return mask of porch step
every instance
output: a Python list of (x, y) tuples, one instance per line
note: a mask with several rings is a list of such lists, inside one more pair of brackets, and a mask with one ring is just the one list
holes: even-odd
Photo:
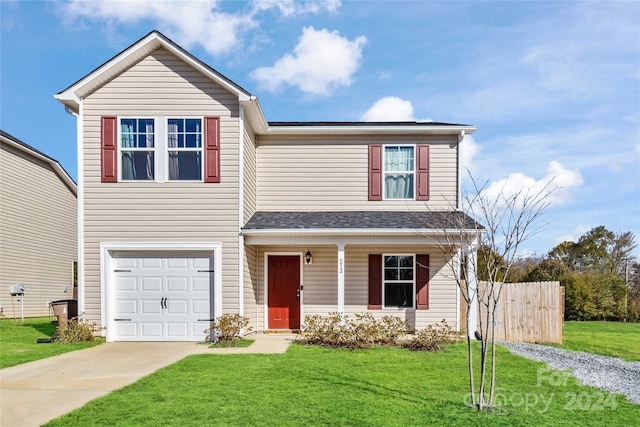
[(301, 331), (298, 329), (269, 329), (271, 330), (266, 330), (262, 333), (267, 334), (297, 334)]

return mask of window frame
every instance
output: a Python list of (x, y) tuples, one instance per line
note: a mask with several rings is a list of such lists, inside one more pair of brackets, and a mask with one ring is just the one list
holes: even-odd
[[(382, 144), (382, 163), (381, 168), (382, 174), (381, 178), (382, 182), (382, 200), (387, 201), (413, 201), (417, 200), (417, 158), (417, 144), (393, 144), (390, 143), (386, 144)], [(386, 164), (387, 148), (391, 147), (411, 147), (413, 151), (413, 170), (408, 172), (406, 171), (387, 171)], [(387, 174), (409, 174), (409, 173), (413, 175), (412, 198), (391, 198), (387, 197), (386, 184), (386, 178)]]
[[(204, 116), (185, 116), (174, 115), (170, 116), (163, 116), (165, 129), (164, 136), (164, 146), (163, 155), (164, 159), (163, 164), (164, 164), (165, 182), (204, 182), (204, 176), (205, 172), (204, 168), (205, 164), (205, 129)], [(200, 179), (196, 180), (174, 180), (170, 179), (169, 168), (169, 151), (188, 152), (200, 152)], [(200, 143), (200, 147), (193, 148), (185, 147), (181, 148), (177, 147), (169, 147), (169, 119), (188, 120), (192, 119), (200, 121), (200, 134), (201, 138)]]
[[(382, 279), (381, 288), (382, 296), (381, 294), (382, 308), (384, 310), (395, 310), (416, 309), (416, 269), (416, 254), (406, 253), (382, 253)], [(409, 280), (388, 280), (385, 278), (386, 262), (385, 263), (386, 257), (412, 257), (412, 277), (411, 306), (404, 307), (394, 306), (387, 306), (385, 301), (386, 297), (385, 295), (386, 283), (407, 283)]]
[[(157, 117), (150, 115), (141, 115), (139, 116), (117, 116), (117, 149), (118, 175), (117, 182), (132, 182), (136, 183), (149, 182), (158, 182), (158, 149), (158, 134)], [(123, 150), (122, 143), (122, 120), (152, 120), (154, 128), (154, 143), (152, 148), (147, 147), (142, 149), (138, 147), (127, 148)], [(124, 179), (122, 173), (124, 163), (122, 157), (122, 151), (129, 152), (149, 152), (153, 153), (153, 158), (154, 178), (149, 180), (131, 179)]]
[[(205, 116), (196, 116), (175, 114), (159, 116), (151, 115), (141, 115), (135, 116), (131, 115), (121, 116), (117, 116), (117, 147), (118, 175), (117, 182), (122, 183), (147, 183), (151, 182), (160, 183), (192, 183), (205, 182), (205, 147), (206, 143), (205, 138)], [(196, 119), (200, 121), (201, 133), (201, 145), (197, 149), (187, 148), (169, 147), (169, 127), (168, 123), (169, 119)], [(154, 128), (154, 145), (152, 149), (145, 148), (123, 149), (122, 144), (122, 120), (140, 120), (142, 119), (153, 120)], [(173, 180), (169, 179), (169, 151), (190, 151), (194, 152), (199, 150), (200, 154), (200, 180)], [(137, 151), (152, 152), (154, 157), (153, 163), (154, 173), (154, 179), (145, 180), (129, 179), (123, 179), (122, 173), (123, 169), (122, 151)]]

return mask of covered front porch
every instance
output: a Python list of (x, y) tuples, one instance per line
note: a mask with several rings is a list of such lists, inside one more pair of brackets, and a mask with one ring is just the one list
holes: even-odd
[[(332, 312), (348, 314), (368, 312), (377, 317), (391, 315), (403, 318), (418, 329), (444, 319), (457, 330), (468, 328), (460, 322), (460, 291), (453, 275), (453, 267), (458, 264), (459, 247), (445, 252), (441, 236), (447, 229), (440, 213), (388, 212), (258, 212), (243, 228), (244, 244), (250, 266), (250, 291), (245, 291), (245, 316), (255, 319), (255, 331), (300, 329), (306, 315), (325, 315)], [(469, 218), (460, 213), (454, 213), (456, 220)]]

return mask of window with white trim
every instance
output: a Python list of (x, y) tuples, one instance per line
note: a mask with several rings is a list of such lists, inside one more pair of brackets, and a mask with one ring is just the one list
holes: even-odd
[(125, 181), (202, 181), (203, 173), (203, 118), (159, 117), (133, 118), (119, 118), (120, 180)]
[(383, 308), (413, 308), (415, 297), (415, 259), (414, 255), (383, 255), (383, 280), (382, 286)]
[(383, 155), (383, 165), (384, 199), (415, 199), (415, 146), (411, 145), (385, 145)]
[(120, 120), (120, 133), (121, 179), (125, 181), (130, 180), (155, 180), (155, 120), (152, 118), (124, 118)]

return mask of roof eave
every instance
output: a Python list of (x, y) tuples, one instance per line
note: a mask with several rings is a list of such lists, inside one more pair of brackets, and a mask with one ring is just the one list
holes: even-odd
[(408, 125), (395, 125), (391, 122), (384, 125), (361, 126), (345, 125), (315, 126), (269, 126), (266, 133), (268, 135), (280, 136), (291, 135), (369, 135), (392, 134), (423, 135), (459, 135), (462, 131), (466, 134), (471, 134), (477, 129), (475, 126), (461, 125), (430, 126)]
[(484, 229), (467, 229), (463, 230), (455, 229), (445, 229), (413, 228), (293, 228), (291, 229), (243, 229), (241, 234), (249, 236), (307, 236), (312, 235), (335, 236), (351, 236), (364, 235), (368, 236), (415, 235), (445, 236), (447, 235), (465, 233), (469, 234), (480, 233), (485, 233)]
[(0, 138), (2, 142), (31, 156), (50, 165), (54, 171), (75, 196), (77, 197), (77, 185), (75, 182), (58, 161), (44, 154), (39, 152), (24, 142), (20, 141), (8, 134), (1, 134)]

